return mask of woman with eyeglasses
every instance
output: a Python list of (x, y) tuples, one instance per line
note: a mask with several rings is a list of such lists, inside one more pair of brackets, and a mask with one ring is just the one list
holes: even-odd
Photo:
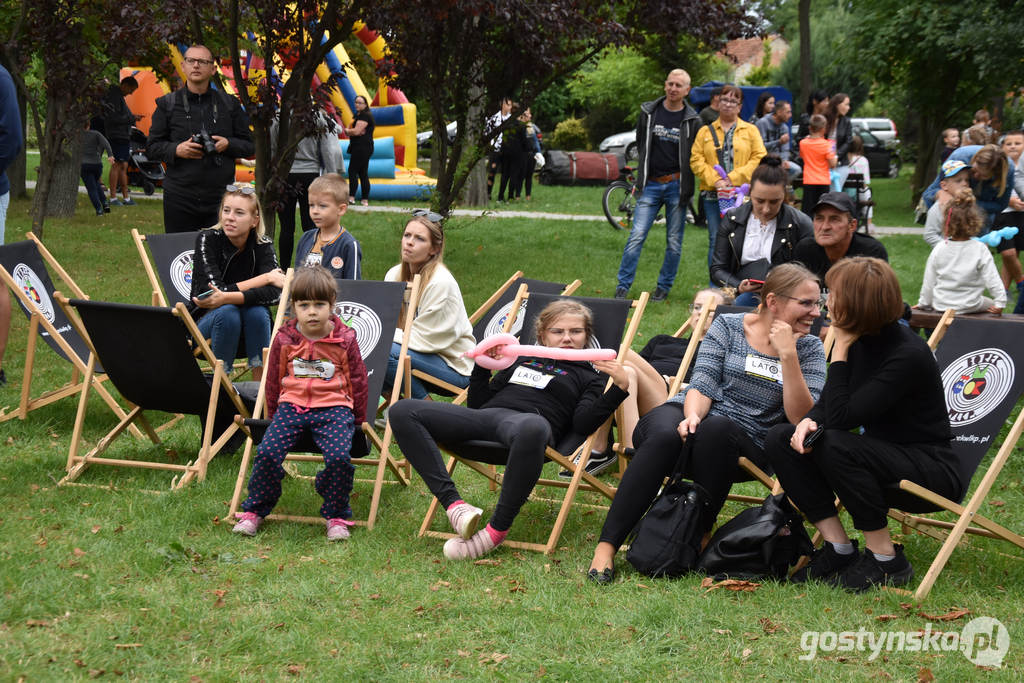
[[(718, 200), (718, 190), (729, 190), (750, 182), (751, 175), (767, 152), (760, 133), (756, 126), (739, 118), (743, 97), (741, 88), (734, 85), (725, 85), (719, 100), (719, 119), (699, 129), (691, 149), (690, 166), (695, 178), (700, 181), (702, 199), (707, 217), (709, 244), (707, 258), (709, 277), (721, 216)], [(727, 175), (724, 179), (715, 168), (717, 164)]]
[(227, 185), (221, 204), (218, 224), (198, 232), (195, 245), (191, 291), (192, 306), (190, 311), (196, 319), (200, 332), (211, 341), (213, 354), (228, 368), (234, 363), (240, 340), (244, 336), (246, 357), (256, 379), (262, 375), (262, 350), (270, 343), (271, 317), (268, 307), (277, 303), (286, 277), (279, 266), (272, 240), (266, 237), (262, 208), (252, 185)]
[(825, 357), (821, 341), (808, 331), (819, 314), (820, 287), (814, 274), (796, 263), (778, 265), (766, 276), (761, 305), (755, 312), (717, 315), (701, 344), (687, 388), (643, 417), (632, 434), (636, 453), (625, 473), (607, 515), (587, 578), (603, 585), (614, 580), (614, 555), (651, 503), (684, 452), (685, 442), (692, 440), (684, 473), (705, 490), (708, 502), (700, 525), (706, 541), (733, 482), (749, 478), (737, 463), (742, 455), (764, 469), (771, 469), (762, 449), (769, 427), (782, 423), (796, 424), (811, 409), (825, 382)]
[(367, 206), (370, 193), (368, 170), (369, 163), (374, 148), (373, 135), (375, 127), (375, 121), (365, 97), (358, 95), (354, 99), (354, 118), (352, 127), (345, 127), (344, 131), (349, 138), (349, 164), (348, 171), (350, 187), (349, 202), (354, 203), (361, 182), (362, 187), (361, 206)]
[[(765, 450), (787, 495), (820, 532), (825, 542), (807, 567), (793, 575), (793, 581), (817, 580), (858, 592), (877, 585), (905, 585), (914, 573), (899, 544), (894, 544), (888, 530), (887, 517), (893, 488), (905, 478), (951, 500), (961, 501), (969, 482), (961, 480), (957, 458), (951, 447), (951, 433), (942, 380), (934, 355), (922, 338), (900, 323), (904, 304), (897, 275), (884, 260), (868, 257), (845, 257), (827, 271), (828, 306), (835, 335), (827, 381), (815, 406), (795, 425), (779, 425), (768, 431)], [(864, 538), (865, 548), (860, 555), (836, 513), (835, 500), (837, 496)]]
[[(475, 342), (458, 283), (443, 262), (444, 236), (440, 214), (417, 209), (406, 224), (401, 241), (401, 262), (390, 269), (383, 279), (394, 282), (411, 282), (416, 275), (420, 274), (420, 296), (413, 320), (408, 350), (412, 368), (462, 388), (468, 387), (474, 361), (462, 355), (474, 347)], [(398, 328), (395, 333), (385, 381), (386, 386), (393, 385), (400, 353), (403, 330)], [(412, 398), (429, 399), (429, 389), (420, 379), (411, 377)]]

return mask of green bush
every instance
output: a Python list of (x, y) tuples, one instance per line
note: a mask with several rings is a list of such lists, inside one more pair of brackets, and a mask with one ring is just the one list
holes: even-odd
[(575, 118), (570, 118), (559, 122), (556, 126), (550, 142), (550, 148), (555, 149), (572, 151), (585, 150), (589, 149), (587, 130), (583, 120)]

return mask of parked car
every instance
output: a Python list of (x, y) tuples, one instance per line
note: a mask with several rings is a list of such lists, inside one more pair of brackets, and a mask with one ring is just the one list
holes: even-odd
[(884, 142), (873, 133), (863, 129), (855, 129), (854, 134), (860, 136), (864, 144), (864, 155), (868, 160), (870, 171), (872, 177), (883, 177), (896, 178), (901, 168), (901, 160), (899, 154), (898, 139), (890, 142)]
[(638, 160), (638, 155), (636, 143), (636, 130), (635, 129), (613, 135), (603, 139), (599, 145), (599, 151), (603, 153), (617, 153), (623, 155), (628, 163), (632, 164)]
[(898, 132), (894, 122), (890, 119), (886, 118), (852, 118), (851, 121), (854, 131), (866, 130), (883, 143), (899, 144)]

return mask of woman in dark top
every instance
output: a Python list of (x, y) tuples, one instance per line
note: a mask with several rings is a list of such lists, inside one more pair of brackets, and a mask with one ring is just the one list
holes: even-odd
[[(490, 371), (478, 365), (471, 375), (467, 406), (425, 400), (407, 399), (397, 402), (390, 410), (390, 421), (399, 447), (445, 509), (456, 536), (444, 544), (444, 555), (450, 559), (473, 559), (488, 553), (503, 541), (513, 521), (539, 479), (545, 460), (545, 448), (570, 433), (591, 434), (607, 419), (626, 396), (627, 371), (615, 361), (575, 362), (525, 356), (492, 377)], [(508, 448), (505, 473), (497, 505), (487, 527), (475, 533), (483, 511), (463, 501), (446, 468), (437, 443), (453, 445), (473, 440), (499, 441)], [(591, 310), (576, 301), (563, 300), (550, 303), (536, 319), (537, 342), (545, 346), (575, 349), (583, 349), (592, 334)], [(605, 392), (605, 385), (610, 374), (615, 383)], [(489, 355), (500, 356), (500, 347)]]
[[(950, 446), (951, 434), (941, 378), (934, 356), (923, 340), (898, 322), (904, 308), (897, 276), (885, 261), (868, 257), (850, 257), (837, 262), (826, 275), (832, 324), (836, 334), (826, 383), (818, 402), (796, 426), (782, 425), (769, 430), (765, 450), (788, 496), (821, 533), (825, 541), (806, 568), (793, 575), (793, 581), (821, 580), (858, 592), (879, 584), (905, 585), (914, 575), (901, 546), (892, 542), (887, 525), (887, 490), (905, 478), (953, 500), (960, 500), (968, 483), (960, 481), (956, 457)], [(852, 517), (854, 526), (862, 531), (866, 547), (861, 555), (839, 520), (834, 503), (836, 495)], [(818, 434), (812, 446), (804, 446), (806, 438)]]
[(353, 204), (361, 182), (362, 188), (361, 205), (367, 206), (370, 193), (370, 187), (368, 175), (368, 164), (374, 149), (373, 136), (375, 122), (366, 99), (358, 94), (354, 99), (354, 118), (352, 127), (343, 128), (345, 132), (349, 137), (349, 166), (348, 170), (350, 187), (349, 202)]
[(847, 155), (852, 138), (852, 123), (848, 115), (850, 108), (850, 97), (844, 93), (838, 93), (829, 100), (826, 112), (826, 137), (835, 141), (837, 158), (839, 165), (847, 165)]
[(261, 207), (253, 187), (249, 185), (228, 185), (221, 203), (220, 219), (216, 226), (198, 232), (195, 245), (191, 291), (192, 313), (202, 334), (211, 340), (212, 352), (228, 368), (232, 365), (243, 333), (248, 364), (258, 378), (262, 371), (262, 350), (270, 344), (271, 319), (268, 307), (277, 303), (286, 277), (279, 267), (272, 241), (266, 237)]
[(756, 306), (758, 301), (755, 295), (760, 291), (766, 274), (771, 267), (794, 260), (794, 247), (802, 238), (814, 236), (812, 224), (806, 214), (785, 203), (788, 174), (778, 156), (765, 156), (751, 176), (750, 201), (725, 213), (720, 222), (710, 270), (711, 280), (716, 286), (736, 288), (736, 306)]

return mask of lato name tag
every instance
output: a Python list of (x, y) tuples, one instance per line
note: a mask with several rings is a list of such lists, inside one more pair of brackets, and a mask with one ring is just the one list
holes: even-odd
[(517, 367), (509, 381), (510, 383), (539, 389), (544, 389), (555, 376), (549, 374), (522, 366)]
[(779, 361), (763, 357), (748, 354), (746, 358), (745, 370), (746, 374), (751, 375), (780, 384), (784, 383), (783, 382), (781, 365)]
[(323, 360), (295, 358), (292, 362), (293, 375), (297, 378), (304, 379), (318, 379), (329, 380), (334, 376), (335, 370), (334, 364), (330, 361), (325, 359)]

